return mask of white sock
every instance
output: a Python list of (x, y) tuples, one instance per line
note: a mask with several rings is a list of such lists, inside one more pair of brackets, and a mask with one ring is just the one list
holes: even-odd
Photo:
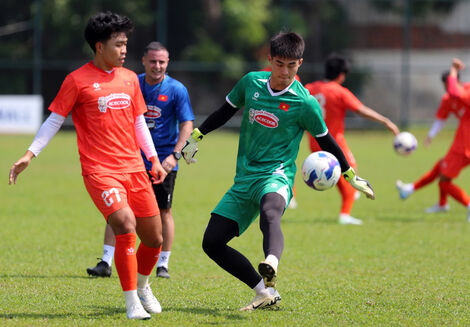
[(148, 282), (150, 275), (143, 275), (138, 273), (137, 276), (137, 288), (145, 288), (148, 284)]
[(124, 291), (124, 294), (126, 302), (126, 307), (130, 307), (132, 304), (139, 303), (140, 305), (140, 301), (137, 294), (137, 290), (133, 290), (129, 291)]
[(259, 294), (268, 292), (265, 286), (264, 281), (262, 278), (260, 281), (253, 289), (257, 295), (258, 294)]
[(271, 254), (269, 254), (266, 258), (265, 262), (266, 261), (269, 262), (274, 268), (277, 272), (278, 262), (279, 264), (279, 259), (275, 256)]
[(114, 246), (106, 245), (106, 243), (103, 247), (103, 253), (102, 260), (105, 261), (110, 267), (112, 264), (115, 248)]
[(403, 185), (403, 189), (407, 192), (412, 193), (414, 192), (414, 184), (410, 183)]
[(168, 265), (170, 256), (171, 255), (171, 251), (161, 251), (157, 264), (157, 267), (159, 267), (163, 266), (168, 269)]

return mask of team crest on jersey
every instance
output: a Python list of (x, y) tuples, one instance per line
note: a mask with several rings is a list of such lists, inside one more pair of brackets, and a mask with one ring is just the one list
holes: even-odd
[(161, 117), (161, 108), (160, 108), (156, 106), (151, 105), (147, 105), (147, 107), (148, 111), (145, 113), (145, 117), (148, 118), (157, 118)]
[(125, 93), (113, 93), (109, 95), (101, 97), (98, 98), (98, 107), (99, 111), (105, 113), (108, 109), (115, 110), (119, 110), (129, 108), (131, 103), (131, 99), (129, 95)]
[(255, 121), (256, 122), (266, 127), (271, 128), (276, 128), (278, 125), (279, 118), (273, 114), (269, 112), (262, 110), (260, 110), (250, 109), (249, 114), (249, 120), (252, 125)]

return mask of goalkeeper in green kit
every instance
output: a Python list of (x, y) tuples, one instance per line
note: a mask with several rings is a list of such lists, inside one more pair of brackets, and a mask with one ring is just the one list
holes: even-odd
[[(245, 108), (241, 125), (237, 161), (236, 174), (233, 185), (226, 193), (213, 211), (204, 235), (202, 247), (205, 253), (221, 267), (253, 289), (256, 294), (253, 300), (240, 310), (246, 311), (277, 306), (281, 298), (278, 292), (275, 288), (279, 261), (284, 247), (284, 239), (280, 224), (282, 215), (292, 196), (292, 189), (296, 169), (295, 162), (303, 134), (305, 130), (313, 135), (322, 149), (331, 153), (339, 160), (343, 176), (353, 187), (362, 192), (369, 198), (374, 199), (374, 191), (367, 181), (358, 177), (348, 163), (337, 143), (329, 133), (323, 120), (319, 104), (294, 77), (303, 61), (304, 41), (300, 35), (292, 32), (286, 33), (282, 32), (271, 38), (269, 61), (272, 67), (272, 72), (260, 71), (248, 73), (240, 80), (226, 97), (226, 102), (203, 122), (200, 127), (195, 129), (182, 150), (183, 156), (187, 163), (196, 162), (193, 158), (198, 149), (197, 144), (208, 133), (223, 125), (241, 108)], [(244, 232), (259, 215), (260, 217), (260, 228), (263, 234), (263, 247), (265, 258), (258, 266), (258, 272), (244, 255), (227, 245), (230, 240)]]

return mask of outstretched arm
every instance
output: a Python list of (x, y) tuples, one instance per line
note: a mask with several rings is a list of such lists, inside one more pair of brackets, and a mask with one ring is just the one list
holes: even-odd
[(41, 126), (36, 135), (32, 143), (24, 155), (14, 163), (10, 170), (9, 179), (9, 184), (16, 183), (17, 178), (19, 174), (27, 168), (31, 161), (33, 157), (37, 157), (41, 151), (45, 148), (52, 138), (59, 130), (66, 118), (56, 113), (52, 112), (49, 116), (44, 122)]
[(357, 113), (362, 116), (370, 120), (372, 120), (381, 123), (395, 135), (396, 135), (400, 132), (398, 127), (388, 118), (380, 114), (374, 110), (364, 105), (363, 105), (358, 109)]

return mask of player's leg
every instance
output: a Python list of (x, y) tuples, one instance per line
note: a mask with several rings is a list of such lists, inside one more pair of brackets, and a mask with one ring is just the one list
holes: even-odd
[(223, 269), (247, 285), (255, 291), (256, 295), (254, 300), (246, 307), (241, 310), (252, 310), (267, 306), (274, 302), (275, 298), (265, 286), (263, 279), (256, 271), (248, 259), (238, 251), (227, 245), (230, 240), (239, 235), (239, 226), (235, 221), (214, 213), (213, 212), (204, 234), (202, 245), (204, 252), (218, 265)]
[(87, 268), (87, 272), (90, 276), (103, 277), (110, 277), (112, 273), (112, 262), (114, 257), (115, 245), (115, 237), (112, 229), (109, 224), (106, 224), (104, 236), (103, 253), (102, 257), (98, 263), (95, 267)]
[(136, 220), (133, 212), (128, 203), (128, 190), (126, 187), (127, 181), (123, 174), (118, 174), (114, 175), (110, 174), (91, 174), (83, 177), (86, 188), (96, 206), (104, 216), (111, 227), (115, 236), (115, 265), (124, 294), (126, 301), (126, 313), (129, 319), (149, 319), (150, 315), (146, 312), (137, 296), (137, 262), (135, 254), (136, 234)]
[(174, 239), (174, 235), (175, 227), (171, 208), (177, 172), (172, 170), (167, 176), (162, 184), (157, 185), (153, 185), (153, 187), (161, 214), (163, 239), (162, 251), (157, 264), (157, 277), (170, 278), (169, 271), (169, 259), (171, 254), (171, 250)]
[(160, 313), (162, 309), (160, 304), (153, 294), (149, 284), (149, 278), (158, 260), (160, 253), (163, 240), (162, 235), (162, 226), (160, 214), (152, 187), (146, 173), (131, 173), (131, 183), (130, 187), (132, 190), (129, 195), (129, 203), (136, 216), (136, 231), (141, 241), (136, 255), (137, 265), (137, 293), (141, 303), (146, 310), (151, 313)]
[[(405, 199), (407, 198), (416, 191), (432, 182), (439, 177), (440, 173), (440, 167), (442, 159), (439, 159), (432, 168), (432, 169), (424, 174), (413, 183), (404, 183), (400, 180), (397, 180), (396, 187), (399, 193), (401, 199)], [(440, 202), (445, 201), (445, 198), (440, 197)]]
[(286, 204), (286, 200), (281, 194), (272, 192), (266, 194), (261, 198), (260, 207), (260, 228), (263, 234), (263, 248), (265, 256), (265, 260), (260, 263), (258, 267), (259, 272), (263, 278), (266, 286), (269, 287), (275, 287), (276, 285), (277, 272), (278, 264), (282, 254), (284, 246), (284, 237), (281, 228), (281, 220)]
[[(362, 225), (362, 220), (361, 220), (350, 215), (353, 206), (356, 199), (356, 195), (358, 191), (353, 188), (342, 176), (337, 185), (337, 186), (342, 198), (340, 214), (338, 220), (339, 223), (345, 225)], [(350, 166), (357, 170), (357, 164), (353, 154), (348, 145), (343, 135), (339, 133), (335, 138), (338, 144), (342, 150)]]
[(442, 193), (447, 194), (451, 196), (456, 200), (465, 206), (469, 209), (469, 214), (466, 219), (470, 218), (470, 198), (468, 194), (462, 189), (456, 185), (452, 183), (452, 179), (456, 178), (460, 173), (461, 170), (469, 164), (470, 164), (470, 160), (463, 155), (459, 153), (449, 152), (442, 160), (440, 173), (441, 172), (439, 187)]

